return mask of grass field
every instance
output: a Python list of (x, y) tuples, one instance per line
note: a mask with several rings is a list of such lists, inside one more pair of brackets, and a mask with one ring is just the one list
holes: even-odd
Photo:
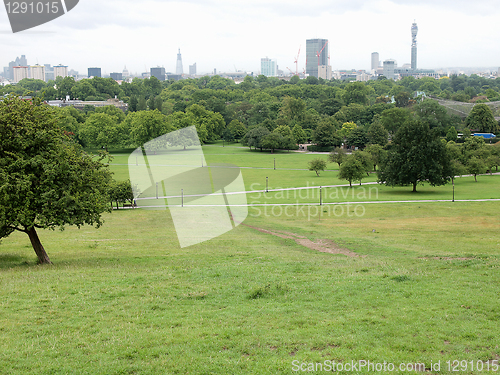
[[(317, 243), (328, 240), (359, 255), (355, 257), (319, 252), (301, 245), (293, 239), (283, 238), (242, 225), (219, 237), (181, 250), (168, 211), (121, 210), (105, 215), (106, 223), (98, 230), (89, 227), (40, 232), (41, 240), (55, 265), (42, 267), (35, 264), (35, 256), (26, 235), (15, 233), (0, 243), (0, 374), (287, 374), (294, 373), (293, 363), (371, 361), (377, 363), (424, 363), (427, 368), (441, 360), (441, 370), (426, 373), (448, 373), (446, 360), (482, 361), (491, 368), (500, 357), (499, 340), (500, 230), (499, 202), (388, 203), (345, 206), (341, 215), (324, 205), (303, 209), (266, 211), (252, 207), (244, 224), (273, 231), (287, 231)], [(465, 178), (456, 182), (457, 200), (460, 194), (484, 198), (498, 197), (498, 176), (480, 176), (478, 184)], [(237, 148), (243, 155), (230, 157), (232, 163), (258, 167), (275, 156), (261, 157)], [(308, 177), (278, 178), (279, 187), (302, 186), (315, 179), (313, 172), (304, 171)], [(450, 186), (439, 188), (420, 187), (419, 200), (451, 193)], [(310, 155), (279, 155), (287, 165), (306, 165)], [(396, 188), (383, 194), (402, 200), (411, 195), (410, 188)], [(214, 146), (206, 146), (206, 159), (224, 154)], [(124, 176), (122, 165), (112, 168)], [(484, 373), (469, 368), (466, 374)]]

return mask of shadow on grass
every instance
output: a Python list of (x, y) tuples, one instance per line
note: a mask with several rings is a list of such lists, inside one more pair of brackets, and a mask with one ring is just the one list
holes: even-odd
[(381, 194), (385, 194), (393, 196), (405, 196), (413, 198), (418, 197), (429, 197), (438, 195), (442, 195), (443, 193), (442, 191), (430, 190), (418, 190), (415, 192), (412, 191), (412, 187), (407, 187), (409, 188), (402, 188), (382, 190), (378, 193)]
[(0, 254), (0, 270), (15, 268), (21, 267), (24, 268), (34, 266), (36, 265), (36, 259), (29, 259), (25, 257), (17, 255), (11, 254)]

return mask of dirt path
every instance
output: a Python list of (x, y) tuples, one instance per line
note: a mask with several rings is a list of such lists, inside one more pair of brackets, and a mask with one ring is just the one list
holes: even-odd
[(314, 250), (321, 252), (335, 254), (341, 254), (350, 257), (367, 257), (365, 256), (361, 256), (353, 252), (346, 249), (340, 247), (332, 241), (325, 239), (321, 239), (316, 242), (314, 242), (307, 238), (290, 232), (280, 231), (275, 230), (273, 231), (257, 227), (242, 223), (240, 224), (245, 226), (259, 231), (260, 232), (273, 235), (281, 238), (288, 239), (293, 239), (296, 243), (308, 248)]

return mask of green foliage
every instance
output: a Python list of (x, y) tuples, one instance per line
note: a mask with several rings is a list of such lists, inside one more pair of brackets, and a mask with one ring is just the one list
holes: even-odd
[(473, 175), (475, 180), (476, 183), (477, 181), (477, 175), (485, 173), (487, 169), (486, 163), (481, 159), (475, 156), (473, 156), (467, 160), (466, 168), (467, 172)]
[(383, 127), (388, 130), (391, 134), (395, 134), (400, 127), (404, 124), (411, 119), (411, 113), (407, 109), (403, 108), (391, 108), (393, 109), (388, 109), (382, 112), (379, 120)]
[(439, 105), (436, 101), (429, 99), (425, 99), (424, 101), (414, 107), (414, 111), (417, 118), (427, 124), (430, 129), (438, 128), (440, 134), (444, 135), (445, 131), (451, 124), (451, 119), (446, 110), (443, 106)]
[(247, 130), (244, 125), (244, 124), (237, 120), (232, 120), (230, 124), (228, 125), (227, 129), (230, 133), (232, 137), (232, 139), (238, 139), (238, 140), (242, 139), (245, 135), (247, 131)]
[(79, 145), (69, 139), (57, 125), (57, 115), (55, 111), (37, 101), (24, 101), (16, 97), (9, 97), (0, 103), (0, 238), (8, 236), (15, 230), (28, 234), (40, 263), (51, 263), (36, 233), (36, 229), (45, 228), (63, 228), (67, 225), (75, 225), (79, 227), (85, 224), (101, 226), (102, 222), (101, 214), (108, 209), (108, 184), (110, 180), (109, 168), (102, 162), (104, 155), (96, 159), (84, 152)]
[(373, 170), (376, 171), (376, 166), (381, 164), (381, 163), (387, 155), (387, 151), (385, 151), (383, 147), (378, 144), (371, 144), (366, 147), (365, 150), (370, 156), (371, 162), (373, 166)]
[(120, 181), (112, 180), (109, 187), (109, 195), (112, 202), (116, 202), (117, 210), (119, 207), (119, 203), (124, 204), (128, 202), (133, 205), (134, 195), (130, 180), (122, 180)]
[(313, 171), (315, 172), (318, 177), (320, 173), (320, 172), (325, 170), (327, 165), (327, 161), (321, 158), (316, 158), (308, 162), (308, 170)]
[(449, 156), (444, 145), (441, 141), (436, 131), (430, 130), (427, 124), (417, 120), (406, 123), (400, 128), (393, 139), (393, 145), (379, 172), (379, 181), (389, 186), (402, 186), (413, 185), (413, 191), (416, 192), (417, 184), (422, 184), (427, 182), (433, 186), (437, 186), (446, 184), (451, 176), (450, 163)]
[(321, 147), (335, 146), (339, 146), (342, 144), (342, 140), (338, 134), (336, 129), (333, 123), (329, 122), (321, 122), (318, 126), (313, 132), (312, 137), (312, 141)]
[(346, 140), (347, 145), (354, 147), (363, 148), (364, 148), (369, 141), (369, 139), (367, 135), (365, 130), (362, 128), (356, 128), (351, 131), (347, 137)]
[(450, 141), (454, 142), (457, 140), (458, 136), (458, 134), (454, 126), (451, 126), (448, 130), (446, 134), (446, 139), (449, 143)]
[(368, 95), (370, 91), (368, 86), (361, 82), (352, 82), (347, 85), (342, 99), (346, 105), (353, 103), (365, 105), (368, 104)]
[(272, 154), (276, 149), (283, 148), (284, 138), (279, 132), (274, 131), (270, 133), (261, 138), (261, 146), (265, 149), (270, 149)]
[(340, 166), (338, 177), (340, 179), (344, 179), (348, 181), (352, 188), (352, 181), (361, 181), (365, 175), (366, 171), (366, 167), (361, 159), (356, 157), (353, 155), (347, 155), (344, 160)]
[(471, 129), (475, 129), (481, 132), (488, 132), (496, 133), (498, 130), (498, 124), (494, 117), (493, 113), (488, 105), (484, 104), (476, 104), (472, 109), (465, 121), (466, 125)]
[(328, 157), (328, 160), (333, 163), (337, 163), (340, 167), (342, 163), (343, 163), (347, 156), (345, 149), (338, 147), (337, 147), (332, 151), (331, 151)]
[(343, 123), (342, 127), (338, 132), (339, 135), (343, 138), (348, 138), (352, 131), (354, 131), (357, 127), (357, 125), (353, 122), (345, 122), (347, 123)]
[(379, 145), (383, 147), (384, 146), (388, 143), (389, 132), (383, 126), (380, 121), (374, 121), (370, 127), (369, 127), (367, 132), (368, 142), (373, 145)]
[(130, 143), (137, 147), (143, 145), (149, 141), (161, 136), (173, 130), (171, 124), (167, 122), (167, 118), (157, 110), (151, 111), (141, 111), (129, 113), (123, 123), (126, 130), (130, 136)]
[(249, 130), (246, 134), (243, 139), (243, 143), (249, 146), (250, 150), (253, 146), (256, 150), (258, 148), (262, 151), (263, 147), (262, 142), (263, 138), (269, 134), (270, 134), (269, 130), (264, 127), (260, 126)]
[(92, 113), (87, 119), (80, 131), (80, 136), (88, 147), (90, 146), (108, 149), (108, 147), (118, 145), (126, 139), (125, 135), (124, 128), (118, 125), (116, 117), (105, 113)]
[(295, 142), (299, 144), (303, 143), (306, 143), (307, 139), (307, 136), (304, 130), (300, 125), (297, 124), (293, 127), (292, 132), (293, 138), (297, 141)]

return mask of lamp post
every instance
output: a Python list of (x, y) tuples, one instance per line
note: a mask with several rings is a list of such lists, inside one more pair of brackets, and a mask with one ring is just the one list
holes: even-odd
[(454, 182), (454, 178), (452, 178), (452, 192), (453, 190), (452, 202), (456, 201), (455, 200), (454, 197), (455, 199), (455, 189)]

